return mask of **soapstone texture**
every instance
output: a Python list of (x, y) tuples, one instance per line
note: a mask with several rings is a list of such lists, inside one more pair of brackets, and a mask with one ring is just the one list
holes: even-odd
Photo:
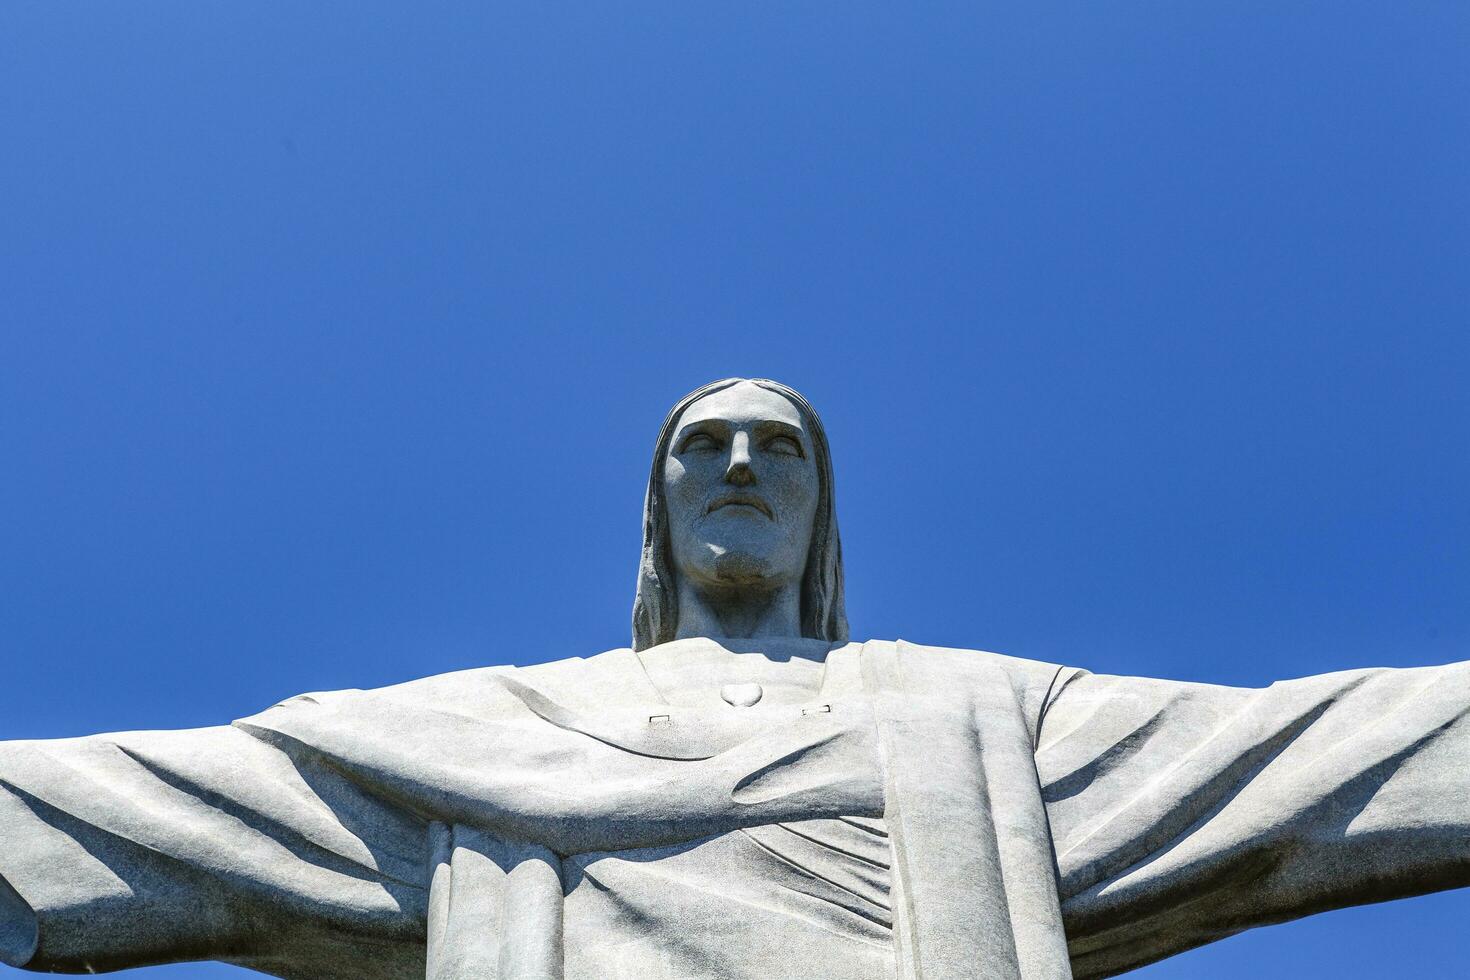
[[(815, 413), (777, 386), (724, 385), (675, 407), (655, 455), (632, 647), (528, 668), (486, 667), (383, 688), (302, 695), (226, 727), (0, 743), (0, 961), (31, 970), (86, 973), (188, 959), (218, 959), (282, 977), (377, 980), (627, 980), (837, 978), (848, 980), (1042, 980), (1107, 977), (1249, 928), (1334, 908), (1470, 885), (1470, 665), (1344, 672), (1249, 689), (1124, 677), (976, 651), (847, 639), (830, 469)], [(712, 446), (684, 443), (688, 406), (702, 404)], [(714, 506), (729, 494), (760, 499)]]

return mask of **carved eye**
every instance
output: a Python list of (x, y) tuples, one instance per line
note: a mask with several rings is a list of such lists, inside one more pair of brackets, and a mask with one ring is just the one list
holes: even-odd
[(787, 436), (776, 436), (767, 442), (765, 447), (768, 451), (778, 454), (800, 457), (804, 455), (800, 445), (795, 439)]
[(679, 452), (711, 452), (718, 451), (719, 445), (713, 437), (706, 433), (694, 433), (685, 440)]

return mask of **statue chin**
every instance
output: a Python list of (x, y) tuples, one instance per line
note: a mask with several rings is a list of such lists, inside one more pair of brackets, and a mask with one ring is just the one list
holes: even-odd
[(745, 551), (725, 551), (715, 557), (711, 576), (714, 582), (720, 585), (749, 587), (756, 591), (765, 591), (761, 587), (770, 583), (772, 568), (768, 558)]
[(680, 577), (699, 586), (722, 592), (729, 590), (754, 598), (779, 588), (782, 578), (778, 562), (774, 562), (771, 556), (749, 548), (729, 549), (705, 543), (691, 561), (677, 562), (676, 567)]

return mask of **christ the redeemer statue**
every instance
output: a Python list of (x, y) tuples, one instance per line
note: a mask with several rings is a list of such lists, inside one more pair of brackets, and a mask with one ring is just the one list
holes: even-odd
[(1092, 674), (1074, 667), (894, 641), (848, 642), (829, 447), (816, 414), (799, 394), (775, 382), (727, 380), (697, 389), (672, 409), (658, 438), (648, 490), (631, 648), (525, 668), (485, 667), (376, 690), (305, 694), (226, 727), (0, 743), (0, 961), (33, 970), (86, 973), (169, 961), (217, 959), (287, 978), (502, 980), (923, 980), (1104, 978), (1256, 926), (1330, 909), (1470, 884), (1470, 665), (1344, 672), (1247, 689)]

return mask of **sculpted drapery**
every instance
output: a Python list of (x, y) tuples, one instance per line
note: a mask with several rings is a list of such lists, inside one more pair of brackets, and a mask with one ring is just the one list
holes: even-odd
[(488, 667), (376, 690), (303, 695), (225, 727), (0, 744), (0, 961), (28, 969), (85, 973), (174, 960), (218, 959), (288, 978), (575, 980), (840, 977), (855, 980), (1037, 980), (1106, 977), (1249, 928), (1328, 909), (1470, 884), (1469, 665), (1345, 672), (1250, 689), (1099, 675), (1074, 667), (897, 642), (848, 643), (828, 444), (811, 406), (784, 385), (727, 380), (691, 392), (665, 419), (650, 478), (632, 648), (526, 668)]
[[(0, 951), (9, 964), (69, 973), (208, 956), (288, 977), (418, 977), (472, 977), (1027, 977), (1105, 977), (1243, 929), (1329, 908), (1470, 884), (1470, 795), (1465, 794), (1467, 667), (1357, 671), (1245, 689), (1106, 676), (985, 653), (882, 643), (813, 646), (806, 660), (824, 665), (812, 697), (738, 710), (682, 703), (631, 650), (525, 669), (482, 669), (383, 689), (305, 696), (224, 728), (4, 744), (0, 749), (0, 818), (5, 829)], [(659, 655), (740, 658), (707, 640), (680, 640)]]

